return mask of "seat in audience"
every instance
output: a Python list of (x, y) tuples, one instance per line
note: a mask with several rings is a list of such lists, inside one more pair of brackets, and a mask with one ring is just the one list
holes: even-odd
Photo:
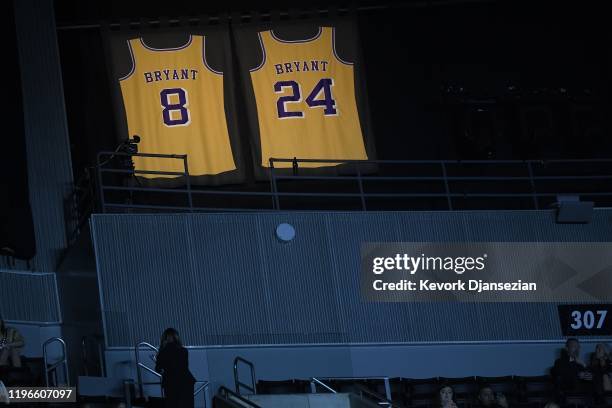
[(528, 403), (545, 403), (554, 397), (554, 386), (551, 377), (547, 375), (543, 375), (541, 376), (520, 376), (515, 378), (519, 391), (520, 401)]
[[(518, 392), (518, 388), (516, 384), (516, 380), (514, 376), (483, 377), (480, 376), (475, 378), (479, 384), (479, 387), (488, 386), (492, 389), (494, 393), (503, 393), (510, 405), (514, 404), (520, 400), (520, 395)], [(478, 397), (478, 392), (473, 396), (476, 400)]]
[(405, 380), (409, 386), (409, 405), (416, 407), (422, 407), (431, 405), (435, 398), (440, 385), (438, 376), (433, 378), (419, 379), (407, 379)]
[(568, 392), (563, 395), (563, 400), (565, 404), (578, 407), (589, 407), (595, 405), (592, 397), (592, 393), (587, 391), (574, 391), (572, 392)]
[(396, 402), (402, 405), (408, 405), (409, 403), (410, 386), (408, 382), (403, 379), (399, 377), (389, 378), (389, 385), (391, 393), (391, 397), (392, 401)]
[(455, 378), (447, 377), (439, 377), (439, 387), (443, 385), (449, 385), (453, 388), (455, 397), (455, 402), (463, 404), (471, 404), (473, 401), (473, 397), (478, 391), (478, 384), (474, 375), (469, 377), (459, 377)]

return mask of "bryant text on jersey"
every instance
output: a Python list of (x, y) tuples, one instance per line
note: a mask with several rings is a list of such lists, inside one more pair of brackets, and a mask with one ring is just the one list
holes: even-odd
[(195, 80), (198, 74), (198, 70), (185, 68), (187, 69), (167, 69), (144, 72), (144, 78), (146, 83), (162, 81), (177, 80)]
[(274, 64), (276, 70), (276, 74), (279, 75), (284, 73), (318, 71), (327, 71), (328, 61), (324, 60), (306, 60), (302, 61), (298, 61), (286, 62)]

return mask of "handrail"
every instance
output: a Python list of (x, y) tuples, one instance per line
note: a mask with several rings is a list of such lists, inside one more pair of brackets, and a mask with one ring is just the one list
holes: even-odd
[[(177, 176), (182, 176), (186, 177), (187, 195), (190, 209), (193, 209), (193, 203), (187, 163), (187, 154), (168, 154), (146, 153), (134, 153), (122, 151), (118, 147), (115, 151), (111, 152), (100, 151), (97, 155), (97, 160), (98, 186), (100, 198), (101, 210), (104, 214), (106, 211), (103, 180), (102, 173), (107, 172), (127, 173), (136, 176), (136, 174), (149, 174), (168, 175), (169, 172), (160, 171), (152, 171), (138, 170), (134, 169), (133, 164), (131, 169), (110, 169), (103, 167), (117, 156), (131, 157), (145, 157), (164, 158), (181, 160), (183, 163), (184, 172), (170, 172)], [(105, 162), (100, 159), (104, 156), (108, 157)]]
[(532, 159), (520, 160), (516, 159), (502, 160), (471, 160), (451, 159), (429, 160), (401, 160), (397, 159), (393, 160), (384, 159), (372, 160), (338, 159), (307, 159), (295, 158), (291, 159), (283, 158), (271, 158), (268, 160), (272, 163), (349, 163), (372, 164), (437, 164), (441, 163), (466, 164), (514, 164), (537, 163), (541, 164), (554, 163), (601, 163), (612, 162), (612, 158), (580, 159)]
[[(161, 379), (161, 374), (157, 373), (157, 372), (146, 365), (140, 362), (140, 350), (142, 346), (152, 351), (158, 352), (157, 348), (149, 343), (143, 341), (137, 344), (135, 348), (135, 354), (137, 374), (138, 388), (140, 397), (143, 398), (144, 396), (144, 384), (142, 378), (142, 370), (143, 368), (152, 374)], [(160, 382), (160, 389), (161, 387), (161, 380)], [(163, 394), (163, 388), (162, 390), (162, 396)]]
[[(374, 209), (373, 201), (397, 199), (415, 200), (430, 199), (440, 203), (445, 199), (444, 208), (450, 210), (461, 209), (456, 200), (491, 200), (508, 198), (516, 199), (522, 210), (526, 199), (531, 200), (530, 207), (536, 209), (546, 208), (560, 194), (581, 196), (606, 206), (612, 196), (612, 190), (598, 187), (612, 178), (607, 165), (612, 169), (612, 159), (496, 160), (368, 160), (269, 158), (269, 188), (261, 191), (249, 191), (217, 189), (193, 189), (185, 155), (114, 152), (99, 152), (98, 157), (98, 185), (102, 212), (109, 210), (133, 209), (171, 211), (281, 211), (281, 198), (294, 199), (305, 198), (349, 200), (351, 204), (363, 211)], [(183, 161), (183, 171), (169, 171), (141, 170), (118, 166), (112, 167), (107, 165), (114, 156), (134, 156), (157, 157)], [(146, 174), (185, 177), (184, 183), (173, 188), (114, 181), (104, 185), (102, 175), (107, 173), (123, 174), (130, 177)], [(272, 202), (259, 201), (236, 206), (249, 208), (215, 208), (194, 203), (194, 197), (219, 197), (270, 198)], [(150, 192), (185, 197), (184, 202), (169, 205), (162, 200), (158, 202), (127, 202), (114, 198), (138, 192)], [(281, 191), (285, 181), (298, 181), (345, 182), (346, 191), (322, 188), (317, 191), (297, 190)], [(335, 174), (299, 167), (300, 163), (320, 163), (322, 167), (341, 164), (347, 165), (345, 174)], [(418, 171), (411, 174), (378, 174), (385, 165), (413, 166)], [(405, 182), (428, 183), (418, 188), (384, 190), (392, 182), (401, 183)], [(574, 163), (575, 172), (570, 174), (558, 165)], [(290, 163), (292, 167), (278, 168), (278, 163)], [(513, 183), (514, 190), (509, 190), (504, 182)], [(474, 175), (483, 169), (487, 171), (487, 175)], [(580, 184), (581, 180), (599, 184)], [(102, 162), (103, 157), (111, 158)]]
[(209, 387), (210, 383), (209, 381), (196, 381), (196, 383), (200, 382), (203, 384), (197, 388), (194, 392), (194, 401), (196, 397), (200, 392), (204, 391), (203, 394), (203, 399), (204, 403), (203, 408), (207, 408), (207, 400), (206, 389)]
[[(142, 369), (143, 369), (161, 379), (163, 375), (159, 373), (145, 364), (140, 362), (140, 352), (141, 348), (145, 348), (157, 353), (159, 351), (158, 348), (147, 342), (144, 341), (137, 344), (135, 348), (135, 353), (136, 363), (139, 394), (142, 399), (144, 396), (144, 384), (159, 384), (161, 388), (161, 381), (158, 383), (144, 383), (142, 379)], [(202, 383), (193, 393), (194, 397), (200, 393), (208, 388), (210, 384), (209, 381), (197, 381), (196, 379), (196, 383)], [(204, 391), (204, 408), (206, 408), (206, 394)], [(163, 387), (161, 391), (163, 397)]]
[(376, 392), (369, 389), (361, 384), (355, 384), (355, 387), (358, 391), (360, 395), (365, 394), (376, 399), (376, 403), (381, 406), (384, 406), (390, 408), (404, 408), (404, 406), (400, 404), (395, 403), (390, 399)]
[[(253, 393), (253, 394), (257, 394), (256, 388), (255, 371), (255, 367), (253, 363), (239, 356), (237, 356), (234, 360), (233, 370), (234, 374), (235, 392), (240, 395), (240, 387), (244, 388)], [(241, 362), (249, 367), (251, 372), (251, 385), (241, 382), (239, 378), (238, 367), (238, 362)]]
[(247, 399), (242, 397), (240, 394), (233, 391), (224, 386), (221, 386), (218, 390), (218, 394), (227, 399), (236, 399), (242, 403), (247, 405), (253, 408), (260, 408), (260, 406)]
[[(66, 343), (62, 338), (58, 337), (52, 337), (45, 341), (42, 346), (43, 350), (43, 360), (45, 367), (45, 383), (48, 388), (50, 386), (49, 379), (49, 374), (55, 371), (59, 366), (63, 366), (64, 372), (64, 377), (67, 386), (70, 386), (70, 382), (68, 364), (66, 348)], [(54, 343), (59, 343), (61, 347), (62, 353), (60, 360), (50, 365), (48, 363), (48, 346)], [(57, 377), (54, 373), (55, 377), (55, 386), (57, 386)]]
[[(402, 405), (392, 402), (390, 393), (389, 382), (389, 377), (334, 377), (332, 378), (326, 378), (326, 380), (344, 380), (375, 379), (373, 378), (383, 379), (385, 383), (385, 390), (386, 396), (377, 393), (360, 384), (355, 384), (355, 387), (360, 391), (360, 395), (364, 393), (376, 398), (378, 405), (385, 406), (391, 408), (404, 408)], [(311, 379), (311, 389), (314, 394), (316, 391), (316, 383), (332, 393), (339, 393), (337, 391), (320, 379), (313, 377)]]
[(327, 390), (335, 394), (339, 393), (338, 392), (322, 381), (314, 377), (312, 377), (311, 380), (311, 384), (313, 384), (312, 390), (316, 391), (316, 384), (318, 384)]

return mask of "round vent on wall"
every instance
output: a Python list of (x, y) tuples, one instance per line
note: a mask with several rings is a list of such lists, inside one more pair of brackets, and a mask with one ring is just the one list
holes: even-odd
[(293, 226), (287, 223), (280, 223), (276, 228), (276, 234), (278, 239), (282, 242), (289, 242), (294, 239), (295, 235), (295, 230)]

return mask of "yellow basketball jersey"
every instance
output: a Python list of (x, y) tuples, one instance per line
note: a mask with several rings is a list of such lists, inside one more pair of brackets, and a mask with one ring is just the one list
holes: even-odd
[[(133, 61), (132, 72), (120, 80), (121, 87), (130, 135), (140, 135), (139, 151), (145, 153), (168, 154), (187, 154), (189, 175), (212, 175), (236, 169), (232, 153), (224, 109), (223, 78), (222, 74), (214, 71), (206, 64), (204, 50), (205, 37), (192, 35), (186, 45), (177, 48), (165, 49), (150, 48), (141, 38), (128, 41)], [(181, 160), (162, 158), (134, 157), (135, 169), (145, 170), (181, 172), (185, 169)], [(164, 176), (139, 174), (149, 178)]]
[[(339, 59), (335, 52), (333, 27), (320, 27), (317, 35), (310, 40), (288, 41), (277, 38), (272, 30), (259, 33), (264, 58), (261, 65), (250, 72), (256, 101), (260, 135), (262, 166), (269, 167), (269, 158), (342, 159), (366, 160), (367, 158), (356, 104), (353, 65)], [(320, 163), (299, 163), (300, 167), (320, 167), (331, 165)], [(292, 163), (275, 163), (274, 167), (291, 167)]]

